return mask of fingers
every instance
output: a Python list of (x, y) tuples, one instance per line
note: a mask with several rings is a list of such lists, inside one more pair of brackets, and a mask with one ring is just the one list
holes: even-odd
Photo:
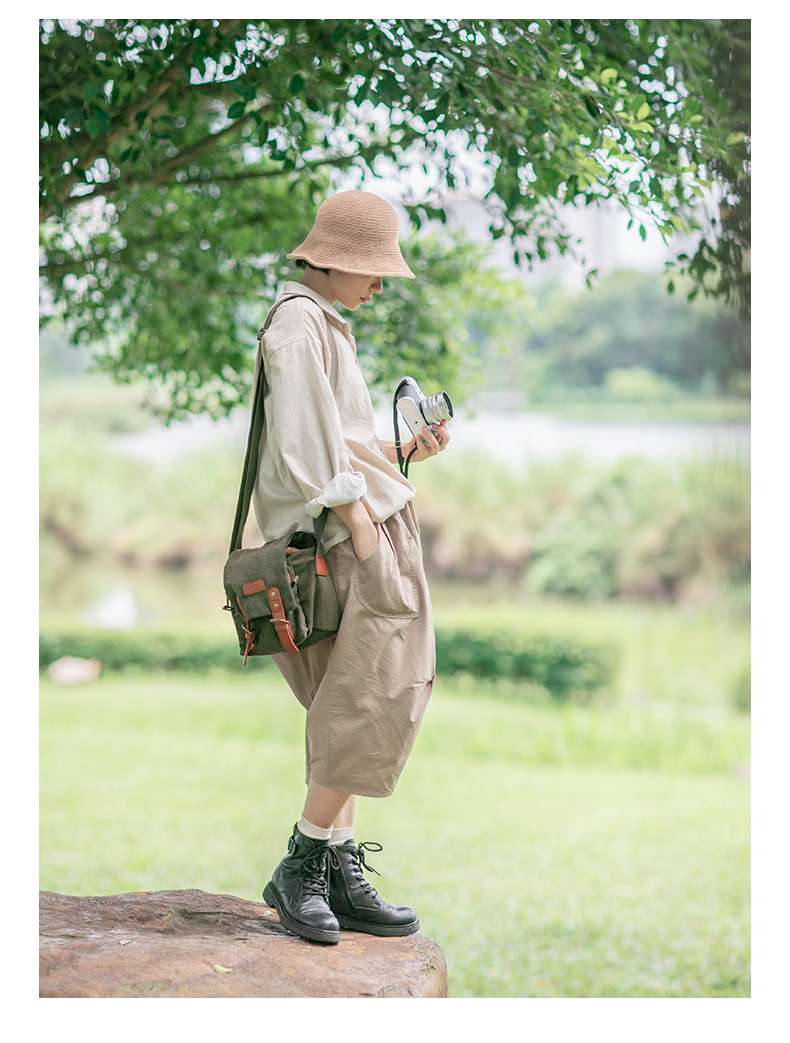
[(446, 447), (450, 439), (450, 436), (446, 428), (447, 420), (443, 419), (439, 425), (432, 425), (432, 431), (434, 434), (434, 438), (438, 447), (436, 451), (440, 451)]
[(441, 446), (431, 427), (427, 427), (420, 432), (419, 436), (422, 446), (431, 453), (440, 452)]
[(416, 445), (417, 449), (417, 459), (421, 459), (441, 452), (449, 444), (450, 436), (447, 430), (447, 420), (443, 419), (439, 424), (431, 425), (421, 430), (409, 443), (409, 447)]

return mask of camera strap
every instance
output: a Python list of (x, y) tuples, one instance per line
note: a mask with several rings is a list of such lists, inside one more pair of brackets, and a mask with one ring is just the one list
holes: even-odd
[(401, 390), (408, 383), (408, 378), (402, 378), (395, 390), (393, 397), (393, 422), (395, 437), (395, 443), (399, 468), (404, 477), (408, 478), (408, 465), (412, 455), (417, 451), (417, 442), (405, 461), (401, 449), (397, 403)]

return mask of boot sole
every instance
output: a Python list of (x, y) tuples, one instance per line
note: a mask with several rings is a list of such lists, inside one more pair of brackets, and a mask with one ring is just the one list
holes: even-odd
[(263, 890), (262, 896), (266, 904), (277, 911), (282, 925), (293, 934), (308, 940), (332, 944), (337, 944), (340, 940), (339, 931), (327, 930), (307, 926), (298, 922), (285, 911), (276, 890), (270, 881)]
[(341, 915), (335, 914), (341, 928), (380, 936), (404, 936), (417, 932), (420, 928), (419, 919), (407, 924), (395, 925), (378, 924)]

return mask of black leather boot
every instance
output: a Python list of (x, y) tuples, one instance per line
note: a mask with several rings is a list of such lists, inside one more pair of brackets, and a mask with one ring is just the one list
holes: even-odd
[(357, 846), (351, 838), (340, 845), (329, 845), (329, 865), (328, 869), (329, 889), (329, 904), (338, 921), (341, 928), (377, 935), (392, 936), (408, 935), (419, 930), (419, 922), (415, 910), (408, 906), (397, 906), (385, 901), (365, 878), (361, 867), (379, 873), (365, 861), (364, 849), (383, 850), (382, 845), (375, 842), (363, 842)]
[(296, 822), (288, 844), (288, 853), (277, 866), (263, 892), (264, 902), (277, 910), (282, 925), (292, 933), (310, 940), (334, 944), (340, 941), (339, 924), (328, 904), (328, 882), (327, 875), (328, 841), (309, 837), (301, 833)]

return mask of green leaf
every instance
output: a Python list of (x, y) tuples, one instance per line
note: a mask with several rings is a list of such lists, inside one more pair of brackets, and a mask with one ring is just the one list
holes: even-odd
[(643, 224), (639, 224), (639, 232), (640, 238), (644, 241), (647, 236), (647, 232)]
[(617, 78), (618, 74), (617, 69), (609, 67), (603, 70), (600, 75), (600, 82), (605, 85)]
[(290, 84), (291, 93), (295, 95), (299, 93), (304, 86), (306, 81), (302, 75), (297, 72), (292, 78)]
[(732, 145), (737, 144), (745, 140), (745, 134), (742, 132), (733, 132), (727, 137), (726, 142), (727, 145)]
[(88, 102), (92, 101), (95, 98), (100, 96), (102, 92), (102, 87), (101, 83), (93, 79), (88, 79), (83, 86), (82, 97)]
[(633, 124), (632, 130), (648, 131), (648, 132), (653, 130), (652, 126), (649, 122), (641, 121)]
[(86, 128), (91, 138), (95, 138), (106, 131), (109, 126), (109, 119), (105, 111), (97, 109), (93, 109), (86, 123)]
[(689, 123), (696, 124), (703, 122), (704, 116), (698, 113), (699, 114), (692, 115), (689, 120)]
[(228, 110), (227, 114), (229, 119), (235, 119), (243, 115), (246, 108), (246, 101), (237, 101), (232, 104)]
[(251, 100), (255, 98), (256, 94), (256, 89), (254, 85), (250, 83), (246, 83), (242, 80), (237, 80), (232, 87), (233, 91), (239, 94), (247, 100)]
[(645, 120), (650, 113), (650, 108), (649, 104), (645, 101), (636, 112), (636, 119), (639, 121)]

